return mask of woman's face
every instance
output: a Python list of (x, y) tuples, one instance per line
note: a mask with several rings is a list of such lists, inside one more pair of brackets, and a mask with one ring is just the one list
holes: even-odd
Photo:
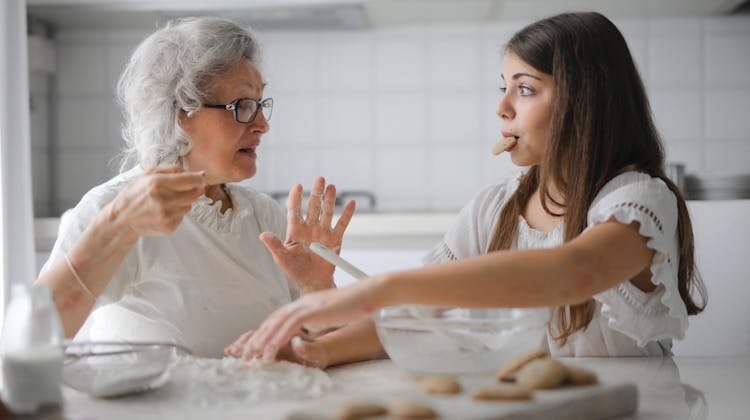
[[(256, 153), (262, 135), (268, 131), (269, 125), (260, 109), (252, 122), (245, 124), (235, 121), (233, 113), (225, 109), (209, 108), (203, 107), (190, 117), (183, 114), (180, 121), (182, 127), (192, 140), (192, 148), (188, 154), (183, 157), (183, 165), (186, 170), (196, 171), (201, 170), (206, 171), (206, 182), (210, 185), (239, 181), (252, 177), (256, 172)], [(206, 104), (229, 104), (240, 98), (262, 99), (264, 84), (261, 74), (250, 60), (243, 60), (216, 80), (209, 87), (210, 98)]]
[(554, 89), (552, 76), (539, 71), (523, 61), (513, 53), (507, 52), (504, 57), (502, 78), (504, 85), (504, 94), (499, 104), (496, 112), (501, 120), (503, 137), (517, 137), (517, 144), (510, 150), (512, 162), (519, 166), (530, 166), (542, 163), (551, 134), (551, 122), (554, 94)]

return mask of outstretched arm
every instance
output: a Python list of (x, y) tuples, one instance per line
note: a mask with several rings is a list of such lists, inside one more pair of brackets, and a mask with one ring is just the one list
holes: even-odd
[(379, 308), (400, 304), (422, 304), (473, 307), (539, 307), (578, 303), (632, 278), (649, 266), (654, 251), (646, 246), (647, 239), (638, 234), (638, 224), (625, 225), (612, 221), (597, 225), (579, 237), (559, 248), (534, 250), (496, 252), (451, 263), (379, 276), (336, 290), (328, 290), (310, 294), (277, 310), (245, 341), (244, 354), (263, 355), (264, 359), (273, 359), (278, 351), (302, 325), (334, 324), (366, 318)]
[(632, 278), (649, 266), (654, 252), (646, 246), (647, 239), (638, 234), (638, 223), (627, 225), (611, 221), (596, 226), (589, 231), (559, 248), (516, 251), (502, 251), (463, 260), (454, 263), (427, 267), (395, 274), (387, 279), (382, 293), (383, 306), (399, 303), (405, 303), (476, 307), (546, 307), (578, 303)]

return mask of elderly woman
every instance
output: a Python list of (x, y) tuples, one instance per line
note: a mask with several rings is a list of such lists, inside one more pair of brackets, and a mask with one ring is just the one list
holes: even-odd
[[(335, 188), (320, 177), (315, 181), (305, 218), (301, 213), (302, 186), (296, 185), (290, 192), (288, 219), (274, 199), (248, 188), (227, 184), (251, 178), (256, 172), (256, 161), (262, 135), (268, 131), (273, 99), (262, 97), (265, 84), (257, 66), (258, 45), (252, 34), (232, 21), (216, 18), (193, 18), (176, 21), (150, 35), (134, 52), (117, 86), (126, 119), (124, 132), (130, 156), (139, 163), (135, 167), (92, 189), (62, 219), (58, 240), (36, 283), (50, 286), (67, 336), (85, 340), (172, 341), (190, 348), (196, 355), (221, 357), (223, 348), (242, 332), (254, 328), (276, 308), (296, 298), (301, 291), (332, 287), (333, 267), (309, 252), (306, 245), (315, 240), (337, 249), (355, 206), (349, 202), (335, 227), (331, 227)], [(278, 239), (286, 230), (286, 242)]]

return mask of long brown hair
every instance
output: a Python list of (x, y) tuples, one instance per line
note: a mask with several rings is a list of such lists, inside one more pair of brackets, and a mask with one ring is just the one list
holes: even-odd
[[(543, 208), (547, 213), (563, 217), (565, 242), (571, 241), (586, 228), (588, 210), (599, 190), (610, 180), (630, 167), (662, 179), (677, 198), (679, 246), (678, 286), (680, 295), (690, 315), (702, 312), (707, 300), (706, 290), (695, 268), (693, 231), (685, 200), (676, 185), (665, 174), (663, 145), (652, 120), (650, 107), (643, 84), (622, 34), (610, 20), (598, 13), (565, 13), (535, 22), (516, 33), (506, 46), (506, 50), (541, 72), (552, 75), (555, 95), (551, 125), (551, 136), (543, 164), (531, 168), (522, 178), (518, 188), (503, 208), (489, 247), (489, 251), (509, 249), (518, 232), (518, 220), (533, 193), (539, 190)], [(558, 334), (554, 338), (563, 344), (571, 334), (587, 327), (594, 315), (595, 303), (590, 299), (583, 303), (555, 308)], [(560, 192), (564, 202), (558, 203), (551, 197), (548, 188), (553, 184)], [(563, 208), (563, 214), (552, 213), (547, 200)], [(693, 300), (692, 292), (697, 291), (701, 298), (701, 306)]]

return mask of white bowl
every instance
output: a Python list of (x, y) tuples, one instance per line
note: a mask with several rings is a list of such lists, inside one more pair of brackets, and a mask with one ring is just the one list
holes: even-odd
[(72, 342), (66, 346), (63, 370), (63, 381), (67, 386), (96, 397), (112, 397), (141, 392), (163, 386), (169, 379), (170, 371), (180, 354), (190, 354), (189, 350), (176, 344), (168, 343)]
[(374, 317), (378, 335), (387, 353), (397, 366), (409, 372), (420, 374), (455, 374), (493, 372), (508, 361), (541, 346), (549, 318), (549, 310), (545, 308), (471, 308), (437, 307), (406, 305), (383, 308)]

